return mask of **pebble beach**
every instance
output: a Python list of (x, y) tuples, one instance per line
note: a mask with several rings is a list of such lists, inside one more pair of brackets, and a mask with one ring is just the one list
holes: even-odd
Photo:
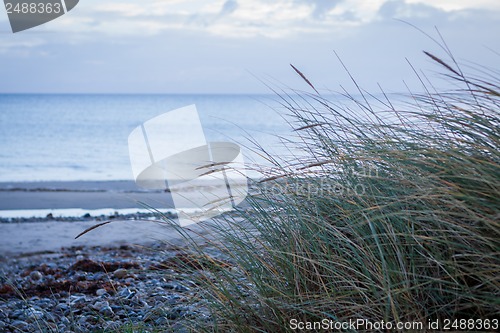
[[(46, 190), (40, 190), (40, 185), (4, 185), (0, 191), (0, 196), (18, 195), (23, 199), (14, 210), (36, 212), (32, 208), (40, 209), (39, 203), (50, 199), (55, 194), (64, 194), (67, 201), (57, 201), (59, 206), (45, 216), (8, 216), (5, 201), (0, 226), (2, 241), (0, 245), (0, 332), (113, 332), (131, 328), (140, 332), (191, 332), (193, 321), (201, 324), (205, 321), (210, 321), (210, 314), (205, 305), (203, 294), (194, 281), (196, 275), (204, 275), (210, 280), (210, 273), (204, 270), (203, 261), (217, 262), (222, 269), (232, 269), (230, 261), (219, 250), (205, 246), (204, 255), (200, 256), (189, 251), (182, 237), (169, 224), (154, 222), (162, 217), (150, 212), (120, 214), (124, 206), (115, 205), (122, 196), (154, 196), (160, 193), (142, 193), (115, 189), (111, 191), (86, 184), (74, 189), (66, 184), (43, 184)], [(88, 212), (81, 216), (57, 216), (58, 209), (69, 208), (98, 209), (111, 208), (117, 211), (109, 215), (94, 216)], [(78, 233), (105, 221), (113, 221), (76, 239)], [(96, 192), (101, 194), (100, 203), (80, 201), (84, 195), (91, 199)], [(77, 201), (68, 200), (76, 194)]]

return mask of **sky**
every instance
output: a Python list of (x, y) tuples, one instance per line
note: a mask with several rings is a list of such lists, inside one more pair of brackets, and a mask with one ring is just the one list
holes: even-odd
[(355, 88), (341, 63), (363, 88), (369, 91), (379, 91), (379, 85), (387, 92), (405, 92), (407, 87), (418, 90), (421, 86), (412, 68), (425, 71), (433, 79), (439, 69), (422, 53), (423, 49), (447, 60), (446, 53), (432, 38), (438, 39), (441, 34), (457, 60), (464, 64), (465, 68), (473, 63), (498, 69), (500, 57), (500, 0), (205, 0), (201, 1), (181, 0), (80, 0), (79, 4), (64, 16), (40, 26), (13, 34), (5, 10), (0, 8), (0, 93), (205, 93), (270, 93), (270, 87), (310, 90), (289, 65), (294, 64), (320, 91), (339, 91), (344, 88), (350, 91)]

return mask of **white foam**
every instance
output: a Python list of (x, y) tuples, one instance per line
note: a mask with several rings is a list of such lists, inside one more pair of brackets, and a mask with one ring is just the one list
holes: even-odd
[(54, 218), (61, 217), (81, 217), (87, 214), (93, 217), (101, 216), (102, 215), (109, 216), (117, 214), (124, 215), (142, 213), (153, 213), (157, 212), (164, 213), (176, 213), (175, 209), (157, 209), (153, 210), (149, 209), (129, 208), (125, 209), (115, 209), (111, 208), (95, 209), (67, 208), (69, 209), (39, 209), (17, 210), (0, 210), (0, 218), (44, 218), (51, 213)]

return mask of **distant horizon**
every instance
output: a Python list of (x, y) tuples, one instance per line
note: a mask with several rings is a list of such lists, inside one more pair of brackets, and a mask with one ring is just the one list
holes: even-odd
[[(289, 96), (301, 96), (307, 94), (318, 95), (313, 91), (285, 90), (279, 93), (272, 92), (264, 93), (266, 92), (256, 93), (251, 92), (247, 93), (230, 92), (224, 93), (225, 92), (207, 93), (202, 92), (184, 93), (186, 92), (178, 93), (159, 93), (155, 92), (149, 93), (139, 93), (135, 92), (131, 93), (125, 92), (111, 92), (113, 93), (105, 92), (0, 92), (0, 95), (76, 95), (97, 95), (95, 96), (104, 95), (115, 95), (119, 96), (123, 95), (152, 96), (224, 96), (278, 96), (285, 93)], [(370, 92), (364, 92), (366, 96), (372, 95), (377, 96), (390, 95), (408, 95), (410, 92), (381, 92), (379, 91), (374, 93)], [(331, 91), (323, 93), (319, 90), (319, 96), (345, 96), (346, 92), (337, 92)], [(348, 93), (352, 96), (361, 96), (361, 93), (357, 92), (358, 93)], [(413, 94), (421, 94), (426, 92), (424, 91), (420, 92), (411, 92)]]

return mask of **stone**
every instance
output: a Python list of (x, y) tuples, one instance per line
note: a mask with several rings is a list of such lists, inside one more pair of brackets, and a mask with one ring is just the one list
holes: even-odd
[(17, 319), (25, 316), (25, 311), (21, 308), (22, 309), (17, 309), (11, 312), (10, 311), (9, 317), (12, 319)]
[(105, 306), (104, 306), (99, 309), (99, 313), (104, 316), (109, 317), (113, 317), (114, 315), (114, 313), (112, 309), (109, 305)]
[(30, 273), (30, 279), (33, 281), (38, 281), (42, 279), (43, 277), (42, 273), (36, 270), (35, 270)]
[(26, 316), (27, 320), (32, 321), (30, 322), (41, 320), (43, 317), (44, 319), (44, 313), (34, 308), (30, 308), (26, 310)]
[(188, 317), (191, 316), (195, 316), (196, 314), (191, 307), (181, 306), (174, 308), (166, 314), (167, 319), (174, 320), (180, 318)]
[(32, 327), (33, 326), (28, 323), (24, 321), (19, 320), (15, 320), (9, 325), (12, 327), (22, 332), (26, 332), (31, 330)]
[[(157, 270), (150, 270), (151, 265), (164, 259), (165, 253), (157, 251), (136, 254), (132, 248), (81, 247), (62, 249), (62, 255), (49, 258), (36, 258), (14, 262), (14, 258), (6, 264), (0, 263), (0, 270), (4, 270), (13, 288), (29, 291), (26, 298), (21, 300), (14, 292), (2, 293), (2, 286), (7, 283), (7, 279), (0, 277), (0, 332), (52, 332), (57, 333), (110, 332), (118, 332), (125, 325), (130, 324), (133, 328), (138, 324), (147, 332), (189, 332), (186, 326), (180, 325), (192, 320), (184, 318), (189, 317), (199, 323), (212, 320), (211, 314), (203, 301), (204, 296), (198, 292), (200, 287), (190, 280), (196, 281), (202, 277), (167, 269)], [(77, 255), (86, 256), (81, 260), (74, 260)], [(14, 321), (18, 327), (11, 326)], [(242, 286), (247, 281), (241, 280)]]
[(104, 328), (105, 331), (119, 332), (119, 330), (122, 325), (122, 323), (118, 321), (109, 321), (105, 323), (103, 328)]
[(56, 303), (52, 300), (48, 298), (43, 298), (36, 302), (36, 304), (40, 307), (44, 309), (46, 308), (53, 307), (55, 304)]
[(158, 318), (154, 321), (156, 325), (161, 326), (165, 326), (169, 324), (169, 321), (167, 317), (163, 316)]
[(70, 305), (72, 306), (80, 304), (83, 304), (87, 302), (87, 299), (85, 295), (72, 295), (70, 298)]
[(99, 296), (109, 295), (106, 290), (107, 289), (99, 289), (96, 291), (96, 295)]
[(109, 302), (107, 301), (98, 301), (94, 303), (91, 307), (95, 310), (100, 311), (100, 309), (104, 307), (109, 306)]
[(136, 293), (131, 291), (127, 288), (124, 288), (118, 292), (118, 296), (122, 298), (129, 299), (133, 297)]
[(121, 279), (126, 278), (128, 275), (128, 271), (126, 269), (120, 268), (113, 272), (113, 276), (116, 278)]
[(70, 306), (65, 303), (60, 303), (55, 306), (54, 311), (56, 313), (64, 314), (69, 314), (70, 310)]
[(169, 289), (180, 292), (185, 292), (190, 290), (191, 289), (187, 287), (180, 284), (174, 283), (164, 283), (163, 286), (164, 288)]

